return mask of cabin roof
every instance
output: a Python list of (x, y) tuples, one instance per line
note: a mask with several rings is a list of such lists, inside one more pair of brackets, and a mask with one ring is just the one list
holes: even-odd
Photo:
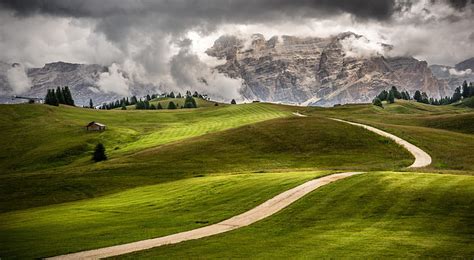
[(89, 126), (95, 125), (103, 127), (107, 126), (106, 125), (93, 121), (89, 123), (86, 127), (91, 127)]

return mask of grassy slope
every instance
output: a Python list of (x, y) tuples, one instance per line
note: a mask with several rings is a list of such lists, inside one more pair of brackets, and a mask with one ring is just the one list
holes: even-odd
[[(30, 171), (73, 163), (78, 164), (88, 164), (93, 148), (98, 141), (105, 143), (109, 156), (113, 158), (136, 151), (180, 140), (266, 120), (289, 115), (287, 107), (268, 104), (251, 104), (236, 106), (226, 106), (188, 110), (166, 111), (103, 111), (66, 107), (54, 107), (43, 105), (0, 105), (0, 119), (3, 124), (2, 133), (5, 138), (0, 139), (0, 163), (4, 174), (8, 172)], [(85, 131), (83, 127), (90, 121), (102, 122), (108, 126), (108, 130), (101, 133)]]
[[(171, 101), (175, 103), (178, 107), (183, 106), (185, 102), (185, 98), (158, 98), (150, 101), (150, 104), (157, 106), (159, 102), (160, 103), (163, 109), (167, 109), (168, 106)], [(199, 98), (195, 98), (196, 103), (198, 108), (210, 107), (214, 107), (217, 102), (207, 100)], [(130, 110), (135, 110), (135, 105), (131, 105), (126, 107)], [(218, 106), (226, 106), (225, 104), (219, 103), (218, 102)]]
[(365, 170), (398, 169), (410, 165), (413, 160), (410, 154), (387, 139), (357, 127), (319, 117), (311, 117), (305, 118), (294, 117), (273, 120), (194, 138), (162, 146), (132, 155), (86, 166), (72, 168), (68, 167), (55, 169), (55, 172), (46, 171), (2, 177), (0, 193), (0, 204), (3, 211), (25, 208), (91, 197), (142, 185), (157, 183), (207, 174), (226, 172), (247, 172), (306, 169), (327, 170)]
[(384, 109), (369, 105), (349, 105), (336, 108), (326, 109), (309, 109), (308, 112), (319, 115), (324, 114), (328, 116), (342, 118), (367, 124), (377, 127), (399, 136), (427, 151), (433, 157), (433, 164), (423, 170), (426, 171), (440, 170), (445, 171), (457, 171), (461, 173), (468, 173), (474, 171), (474, 165), (472, 162), (474, 151), (474, 137), (473, 133), (474, 111), (471, 109), (464, 109), (451, 106), (434, 106), (413, 102), (399, 100), (394, 104), (386, 105)]
[(202, 239), (131, 254), (121, 258), (179, 259), (188, 258), (259, 258), (267, 259), (310, 258), (325, 258), (329, 256), (339, 258), (409, 258), (418, 257), (451, 258), (455, 257), (470, 258), (474, 255), (474, 245), (473, 241), (474, 227), (472, 220), (474, 216), (474, 177), (470, 176), (403, 173), (371, 173), (339, 181), (321, 188), (275, 215), (256, 224), (231, 232)]
[(7, 213), (0, 215), (0, 253), (2, 259), (14, 256), (20, 258), (33, 258), (49, 256), (90, 249), (155, 237), (192, 229), (215, 223), (248, 210), (279, 193), (326, 173), (320, 172), (300, 172), (298, 173), (275, 173), (230, 175), (194, 178), (168, 183), (142, 187), (94, 199)]

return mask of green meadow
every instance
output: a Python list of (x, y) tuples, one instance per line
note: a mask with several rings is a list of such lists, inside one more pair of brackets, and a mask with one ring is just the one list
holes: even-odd
[[(296, 107), (263, 103), (228, 105), (198, 99), (198, 109), (154, 110), (96, 110), (64, 106), (56, 107), (44, 105), (0, 105), (0, 118), (3, 122), (0, 160), (0, 258), (37, 258), (113, 245), (166, 235), (215, 223), (245, 211), (286, 190), (311, 179), (334, 172), (363, 171), (368, 173), (336, 182), (318, 189), (277, 214), (248, 227), (212, 237), (123, 256), (133, 258), (300, 258), (323, 257), (450, 257), (473, 258), (473, 229), (474, 117), (474, 111), (467, 106), (434, 106), (399, 100), (383, 109), (367, 104), (347, 105), (331, 108)], [(413, 170), (405, 169), (414, 159), (411, 154), (390, 140), (358, 127), (334, 121), (329, 118), (339, 118), (371, 125), (396, 135), (418, 146), (431, 155), (433, 162), (429, 167)], [(94, 164), (91, 158), (95, 145), (100, 142), (105, 145), (108, 160)], [(104, 132), (88, 132), (83, 127), (92, 120), (108, 125)], [(173, 100), (159, 99), (151, 102), (168, 102)], [(295, 111), (308, 117), (294, 116)]]
[(224, 259), (232, 258), (289, 259), (325, 258), (329, 256), (337, 258), (471, 258), (474, 254), (473, 234), (474, 202), (474, 180), (472, 176), (384, 172), (382, 173), (368, 173), (339, 181), (320, 188), (271, 217), (250, 226), (215, 236), (117, 257), (121, 259), (180, 259), (201, 258)]

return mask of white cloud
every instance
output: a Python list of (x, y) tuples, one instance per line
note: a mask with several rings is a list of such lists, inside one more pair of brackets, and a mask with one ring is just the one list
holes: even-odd
[(23, 66), (18, 64), (13, 65), (7, 72), (7, 79), (12, 90), (13, 95), (14, 94), (20, 94), (24, 93), (30, 89), (31, 87), (31, 82), (27, 75)]
[(108, 72), (101, 73), (99, 80), (97, 83), (99, 87), (103, 92), (108, 93), (115, 93), (124, 96), (130, 95), (129, 90), (129, 79), (125, 78), (123, 74), (119, 69), (119, 66), (114, 63), (109, 67)]
[(465, 70), (461, 70), (459, 71), (453, 68), (451, 68), (450, 70), (449, 68), (449, 73), (454, 76), (464, 76), (472, 74), (472, 70), (470, 69)]
[(379, 55), (384, 55), (384, 48), (382, 44), (376, 42), (370, 41), (364, 37), (357, 37), (351, 34), (351, 36), (344, 38), (341, 42), (342, 47), (345, 52), (346, 56), (356, 58), (368, 58)]

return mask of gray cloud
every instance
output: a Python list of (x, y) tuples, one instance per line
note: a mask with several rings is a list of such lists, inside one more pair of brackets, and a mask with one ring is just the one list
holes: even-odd
[[(0, 5), (0, 49), (9, 51), (0, 52), (0, 60), (38, 66), (48, 62), (60, 60), (83, 63), (97, 63), (109, 66), (114, 62), (119, 70), (126, 71), (131, 78), (161, 86), (169, 90), (187, 87), (206, 88), (198, 78), (210, 78), (208, 86), (227, 84), (237, 86), (234, 81), (229, 82), (212, 72), (211, 67), (216, 61), (205, 56), (203, 52), (222, 34), (244, 34), (263, 33), (267, 37), (277, 34), (290, 34), (302, 36), (326, 36), (346, 31), (353, 31), (377, 42), (383, 42), (394, 45), (396, 54), (409, 55), (435, 63), (451, 64), (474, 55), (472, 30), (473, 0), (271, 0), (82, 0), (1, 0)], [(235, 96), (235, 89), (227, 89), (220, 92)], [(193, 41), (186, 40), (191, 32), (194, 36)], [(372, 53), (368, 49), (363, 52)]]
[(67, 0), (4, 0), (1, 4), (6, 8), (13, 10), (19, 15), (24, 16), (39, 13), (62, 16), (85, 17), (103, 18), (108, 16), (123, 15), (142, 15), (147, 13), (181, 15), (186, 21), (188, 17), (196, 19), (237, 21), (237, 19), (255, 20), (262, 16), (264, 20), (270, 16), (279, 15), (298, 17), (315, 17), (326, 14), (332, 14), (340, 12), (346, 12), (361, 18), (387, 19), (396, 8), (396, 0), (268, 0), (251, 1), (245, 0), (201, 0), (197, 1), (177, 0), (170, 1), (164, 0), (153, 1), (149, 0), (136, 1), (118, 0), (85, 0), (81, 1)]

